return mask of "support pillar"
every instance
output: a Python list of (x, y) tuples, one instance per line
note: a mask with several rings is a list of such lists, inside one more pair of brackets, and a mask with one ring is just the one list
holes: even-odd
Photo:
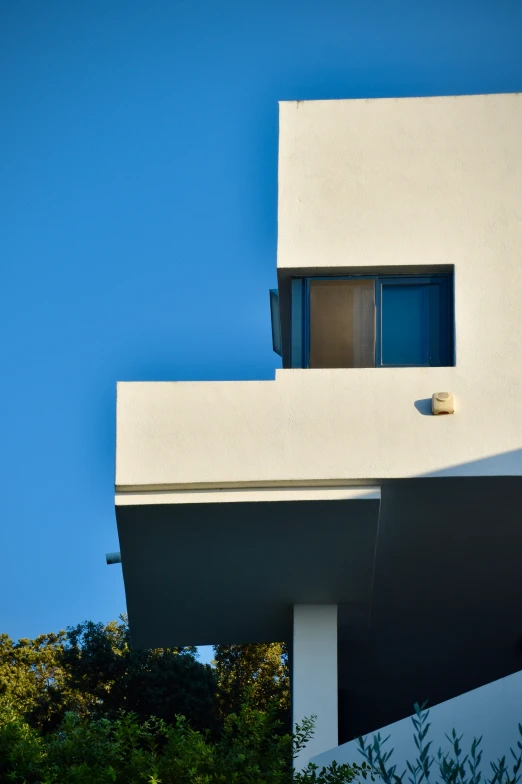
[(316, 715), (313, 737), (305, 749), (295, 761), (295, 769), (300, 770), (305, 767), (312, 756), (328, 750), (338, 745), (338, 685), (337, 662), (337, 605), (303, 605), (294, 605), (293, 647), (292, 656), (292, 720), (294, 730), (296, 723), (302, 724), (303, 718)]

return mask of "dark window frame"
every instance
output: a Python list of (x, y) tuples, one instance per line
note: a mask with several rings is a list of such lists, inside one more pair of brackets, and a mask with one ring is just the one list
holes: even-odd
[[(375, 348), (375, 368), (402, 367), (446, 367), (455, 365), (454, 327), (455, 323), (454, 312), (454, 282), (452, 273), (443, 272), (439, 273), (413, 274), (325, 275), (293, 278), (291, 282), (291, 331), (290, 350), (291, 368), (309, 368), (310, 332), (310, 282), (314, 280), (375, 280), (376, 343)], [(424, 364), (382, 364), (382, 286), (405, 285), (439, 285), (441, 311), (439, 315), (439, 324), (441, 332), (440, 362), (433, 363), (428, 361)], [(425, 339), (428, 346), (428, 334)]]

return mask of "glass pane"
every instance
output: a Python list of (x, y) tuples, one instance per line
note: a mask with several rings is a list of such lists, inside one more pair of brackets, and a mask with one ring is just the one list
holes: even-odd
[(282, 357), (282, 345), (280, 319), (280, 308), (279, 303), (278, 290), (270, 289), (270, 301), (271, 317), (272, 335), (273, 351)]
[(428, 325), (427, 302), (427, 285), (389, 285), (383, 284), (381, 291), (381, 343), (382, 365), (411, 365), (416, 366), (428, 364), (428, 350), (427, 329)]
[(309, 368), (338, 368), (375, 367), (375, 280), (311, 280), (310, 285), (310, 343)]
[(448, 329), (448, 320), (441, 306), (441, 298), (443, 294), (443, 283), (436, 285), (429, 285), (426, 287), (427, 307), (427, 320), (428, 324), (427, 329), (429, 343), (428, 352), (428, 364), (432, 366), (438, 366), (445, 363), (445, 347), (448, 343), (448, 339), (443, 337)]

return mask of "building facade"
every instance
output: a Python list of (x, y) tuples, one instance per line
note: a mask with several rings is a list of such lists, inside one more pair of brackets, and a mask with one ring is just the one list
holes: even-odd
[(280, 104), (277, 288), (270, 293), (274, 348), (283, 358), (273, 381), (245, 382), (119, 383), (117, 395), (116, 510), (131, 635), (135, 647), (291, 641), (293, 721), (317, 714), (315, 738), (301, 761), (410, 715), (415, 700), (435, 705), (522, 669), (522, 522), (522, 366), (519, 359), (522, 312), (522, 94), (422, 98), (289, 102)]

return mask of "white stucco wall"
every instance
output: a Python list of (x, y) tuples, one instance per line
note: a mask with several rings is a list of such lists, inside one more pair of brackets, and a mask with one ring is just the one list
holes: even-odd
[(311, 755), (325, 751), (338, 743), (338, 690), (337, 667), (337, 605), (302, 605), (294, 605), (294, 619), (292, 657), (292, 725), (301, 724), (304, 718), (315, 716), (313, 735), (306, 748), (302, 750), (295, 761), (295, 769), (300, 770), (306, 766)]
[[(283, 268), (357, 265), (454, 264), (458, 266), (459, 308), (466, 306), (468, 290), (484, 288), (482, 301), (486, 311), (498, 305), (503, 292), (509, 295), (509, 282), (495, 278), (501, 269), (504, 278), (510, 270), (520, 283), (519, 263), (522, 237), (521, 206), (522, 172), (522, 94), (487, 95), (419, 98), (281, 102), (280, 109), (279, 165), (278, 266)], [(487, 293), (486, 280), (493, 278), (496, 285)]]
[[(490, 764), (506, 754), (506, 762), (511, 766), (513, 761), (510, 748), (520, 754), (517, 743), (522, 741), (517, 725), (522, 722), (522, 671), (433, 707), (429, 713), (430, 728), (426, 741), (432, 740), (431, 753), (436, 757), (439, 748), (448, 753), (451, 749), (446, 737), (454, 728), (459, 735), (464, 735), (461, 744), (463, 756), (469, 752), (473, 739), (482, 737), (481, 747), (483, 752), (482, 769), (483, 780), (492, 777)], [(395, 749), (388, 765), (397, 764), (397, 774), (401, 775), (406, 769), (406, 762), (415, 760), (417, 753), (413, 738), (414, 730), (410, 717), (379, 730), (382, 738), (391, 737), (383, 750)], [(320, 767), (325, 766), (336, 760), (339, 764), (356, 762), (360, 764), (363, 760), (356, 741), (344, 744), (319, 755), (311, 755), (312, 761)], [(434, 760), (431, 777), (434, 782), (440, 780), (436, 760)], [(369, 735), (366, 740), (371, 741), (373, 735)]]
[[(522, 365), (519, 360), (522, 325), (522, 94), (433, 98), (282, 103), (280, 121), (278, 264), (281, 272), (299, 267), (455, 265), (456, 367), (278, 371), (274, 382), (125, 383), (118, 385), (116, 485), (121, 490), (325, 483), (344, 483), (426, 475), (522, 475)], [(428, 400), (435, 391), (450, 391), (456, 395), (455, 416), (430, 417)]]
[[(281, 371), (274, 382), (126, 383), (118, 385), (117, 446), (116, 484), (121, 489), (241, 485), (357, 481), (432, 475), (522, 475), (522, 410), (518, 367), (508, 364), (496, 374), (477, 369), (472, 375), (458, 368), (429, 368)], [(435, 391), (445, 389), (456, 393), (457, 412), (454, 416), (435, 417), (418, 412), (414, 402), (428, 398)]]

